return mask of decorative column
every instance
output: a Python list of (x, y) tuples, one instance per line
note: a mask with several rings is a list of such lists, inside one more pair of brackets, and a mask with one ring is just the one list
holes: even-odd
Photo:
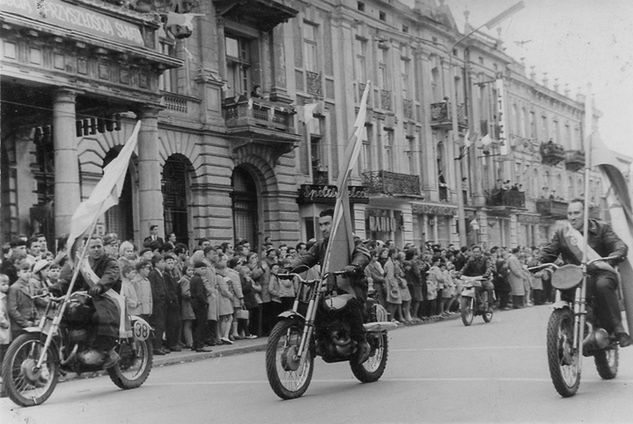
[(159, 234), (164, 234), (164, 225), (163, 198), (161, 188), (161, 177), (158, 134), (158, 118), (159, 108), (151, 106), (143, 106), (138, 113), (141, 123), (138, 138), (138, 159), (140, 218), (140, 236), (141, 240), (149, 234), (149, 226), (155, 224), (159, 226)]
[(81, 196), (75, 122), (76, 118), (75, 103), (77, 92), (69, 89), (59, 89), (54, 93), (53, 112), (53, 131), (55, 174), (54, 192), (55, 196), (54, 208), (55, 220), (55, 234), (59, 235), (70, 232), (71, 217), (77, 208), (81, 200)]

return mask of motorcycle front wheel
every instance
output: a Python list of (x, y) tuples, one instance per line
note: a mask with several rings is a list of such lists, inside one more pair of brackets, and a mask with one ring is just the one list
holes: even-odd
[(490, 323), (493, 317), (494, 312), (493, 307), (490, 303), (489, 301), (487, 307), (486, 311), (483, 312), (482, 317), (485, 323)]
[(266, 351), (266, 368), (268, 381), (274, 392), (282, 399), (294, 399), (303, 395), (311, 382), (314, 366), (314, 360), (310, 347), (306, 348), (303, 355), (299, 358), (297, 354), (299, 349), (304, 326), (302, 322), (294, 320), (282, 320), (275, 325), (269, 336)]
[(579, 351), (573, 347), (573, 340), (574, 316), (570, 309), (557, 309), (553, 311), (548, 322), (547, 333), (547, 352), (550, 375), (556, 391), (563, 397), (571, 397), (576, 393), (579, 387), (581, 376), (581, 372), (579, 360)]
[(59, 364), (52, 345), (47, 350), (41, 368), (36, 370), (36, 365), (44, 349), (46, 334), (27, 333), (19, 336), (12, 342), (7, 351), (2, 366), (2, 374), (4, 387), (9, 398), (15, 403), (21, 406), (32, 406), (41, 404), (49, 398), (57, 385), (59, 374)]
[(367, 334), (367, 340), (370, 345), (370, 355), (366, 361), (362, 363), (358, 363), (355, 357), (350, 360), (350, 365), (353, 375), (360, 381), (364, 383), (370, 383), (379, 380), (383, 374), (386, 367), (388, 356), (388, 336), (386, 332), (381, 333), (371, 334)]
[(473, 320), (474, 314), (474, 299), (471, 297), (462, 297), (460, 300), (460, 311), (461, 319), (465, 327), (466, 326), (470, 326)]
[(609, 380), (615, 378), (617, 374), (619, 362), (619, 351), (617, 346), (611, 349), (602, 350), (598, 352), (594, 356), (594, 360), (598, 373), (602, 379)]
[(119, 362), (113, 366), (107, 369), (110, 378), (115, 385), (122, 389), (130, 389), (140, 387), (146, 380), (151, 372), (153, 359), (153, 352), (149, 344), (148, 340), (140, 340), (134, 339), (131, 341), (125, 340), (117, 347), (117, 352), (120, 356)]

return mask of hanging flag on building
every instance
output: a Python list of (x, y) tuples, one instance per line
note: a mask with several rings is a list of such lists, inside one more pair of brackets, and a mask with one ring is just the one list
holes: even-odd
[(508, 155), (508, 143), (506, 137), (506, 124), (505, 101), (505, 89), (501, 73), (500, 72), (495, 81), (495, 85), (497, 97), (496, 111), (497, 119), (496, 126), (497, 132), (496, 137), (499, 142), (499, 153), (502, 155)]
[(367, 101), (370, 85), (370, 80), (366, 85), (361, 99), (357, 116), (353, 126), (353, 133), (346, 146), (344, 157), (340, 164), (337, 182), (337, 195), (329, 240), (322, 267), (323, 272), (339, 271), (345, 266), (349, 264), (350, 258), (354, 248), (353, 231), (349, 201), (348, 186), (352, 171), (357, 162), (362, 145), (362, 141), (366, 138), (365, 127)]
[(307, 132), (309, 134), (313, 132), (312, 130), (313, 126), (315, 120), (313, 116), (316, 110), (320, 103), (314, 102), (316, 103), (311, 103), (296, 107), (299, 111), (299, 119), (305, 123)]
[[(117, 204), (123, 188), (129, 162), (138, 141), (138, 133), (142, 122), (138, 121), (135, 126), (130, 136), (116, 158), (106, 165), (102, 178), (95, 187), (87, 200), (81, 202), (71, 219), (70, 233), (67, 242), (68, 252), (72, 251), (73, 245), (78, 238), (92, 227), (93, 223), (111, 207)], [(75, 259), (68, 255), (71, 261)]]

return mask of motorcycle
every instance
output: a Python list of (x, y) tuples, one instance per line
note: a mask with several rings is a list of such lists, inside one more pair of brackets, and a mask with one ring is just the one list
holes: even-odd
[[(48, 294), (33, 297), (46, 299), (46, 308), (37, 326), (25, 328), (25, 333), (17, 337), (8, 348), (2, 366), (2, 376), (7, 395), (12, 401), (21, 406), (32, 406), (42, 404), (51, 396), (58, 382), (59, 376), (71, 372), (77, 373), (101, 371), (107, 359), (103, 352), (90, 347), (95, 336), (86, 327), (86, 322), (90, 321), (93, 311), (90, 305), (91, 297), (83, 290), (60, 297), (55, 297)], [(132, 337), (117, 339), (115, 349), (120, 358), (116, 364), (106, 369), (113, 383), (122, 389), (132, 389), (142, 385), (151, 373), (153, 356), (149, 339), (153, 330), (146, 321), (136, 316), (131, 316)]]
[(462, 288), (460, 302), (460, 312), (462, 323), (466, 326), (470, 326), (475, 315), (481, 315), (485, 323), (491, 322), (493, 315), (493, 304), (489, 301), (487, 291), (482, 288), (482, 283), (485, 277), (479, 276), (460, 276), (463, 283)]
[(279, 279), (296, 279), (299, 285), (292, 309), (278, 315), (279, 320), (269, 335), (266, 352), (266, 368), (268, 381), (273, 391), (282, 399), (293, 399), (302, 396), (310, 384), (314, 368), (314, 358), (319, 355), (326, 363), (348, 361), (353, 375), (363, 383), (375, 382), (382, 376), (386, 367), (388, 355), (388, 331), (397, 326), (389, 320), (387, 310), (370, 297), (365, 303), (365, 322), (364, 327), (370, 348), (369, 358), (361, 364), (358, 360), (358, 344), (350, 338), (350, 327), (342, 318), (347, 304), (355, 296), (348, 294), (336, 294), (336, 284), (328, 285), (328, 279), (343, 276), (343, 272), (326, 273), (317, 279), (305, 280), (297, 273), (279, 274)]
[(551, 279), (552, 288), (556, 289), (554, 307), (547, 324), (547, 353), (550, 376), (556, 391), (563, 397), (571, 397), (577, 392), (581, 379), (582, 357), (593, 357), (599, 376), (606, 380), (615, 378), (618, 370), (619, 354), (617, 338), (602, 328), (599, 318), (593, 312), (591, 305), (592, 299), (586, 299), (587, 267), (596, 262), (617, 259), (615, 256), (596, 259), (580, 265), (569, 264), (561, 266), (551, 263), (529, 268), (530, 272), (550, 268), (554, 270)]

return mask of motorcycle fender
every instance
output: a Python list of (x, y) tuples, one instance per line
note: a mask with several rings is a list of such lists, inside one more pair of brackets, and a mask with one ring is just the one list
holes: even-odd
[(287, 310), (278, 315), (278, 318), (285, 319), (297, 319), (303, 321), (305, 321), (305, 317), (299, 313), (292, 310)]
[(132, 326), (132, 332), (135, 339), (140, 340), (147, 340), (151, 335), (154, 330), (144, 319), (138, 316), (131, 316), (130, 319)]
[(462, 291), (461, 296), (464, 297), (474, 297), (475, 295), (475, 289), (471, 287), (472, 288), (466, 288)]
[(566, 308), (571, 309), (571, 306), (569, 302), (564, 300), (558, 300), (560, 301), (556, 301), (552, 306), (553, 306), (553, 309), (562, 309)]

